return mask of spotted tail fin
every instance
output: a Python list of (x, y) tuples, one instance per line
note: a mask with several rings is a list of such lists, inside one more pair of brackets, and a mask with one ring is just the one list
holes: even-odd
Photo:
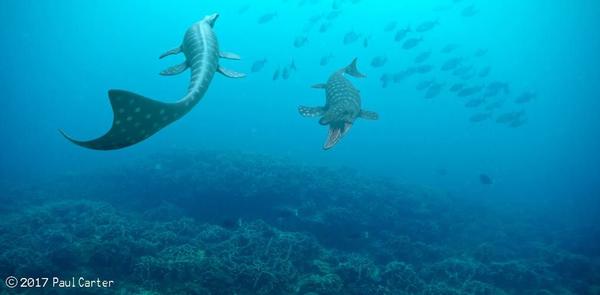
[(350, 64), (343, 69), (344, 73), (345, 73), (354, 77), (359, 78), (363, 78), (367, 76), (361, 73), (360, 73), (357, 67), (357, 58), (355, 58)]
[(66, 134), (61, 129), (60, 131), (63, 136), (75, 144), (86, 148), (98, 150), (112, 150), (124, 148), (135, 144), (144, 140), (178, 119), (185, 114), (181, 109), (179, 105), (175, 103), (165, 103), (153, 100), (131, 92), (120, 90), (110, 90), (108, 94), (114, 114), (113, 123), (111, 129), (104, 135), (96, 139), (88, 141), (82, 141), (76, 140)]

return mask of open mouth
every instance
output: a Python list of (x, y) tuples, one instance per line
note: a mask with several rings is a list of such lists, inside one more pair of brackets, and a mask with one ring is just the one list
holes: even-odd
[(336, 122), (330, 124), (328, 136), (326, 141), (323, 147), (326, 151), (336, 145), (343, 136), (349, 131), (352, 126), (352, 123), (344, 122)]

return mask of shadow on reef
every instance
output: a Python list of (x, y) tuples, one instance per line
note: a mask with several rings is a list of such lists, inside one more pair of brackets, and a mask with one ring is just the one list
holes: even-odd
[(152, 156), (135, 164), (110, 171), (70, 176), (53, 180), (51, 184), (16, 188), (9, 191), (11, 210), (3, 210), (0, 222), (0, 275), (34, 276), (48, 275), (101, 277), (116, 280), (120, 294), (299, 294), (303, 295), (362, 294), (599, 294), (600, 271), (598, 257), (570, 251), (560, 246), (571, 237), (554, 233), (533, 221), (473, 200), (452, 197), (422, 188), (401, 186), (390, 180), (368, 177), (344, 168), (334, 169), (291, 164), (286, 160), (241, 153), (178, 151), (174, 153)]

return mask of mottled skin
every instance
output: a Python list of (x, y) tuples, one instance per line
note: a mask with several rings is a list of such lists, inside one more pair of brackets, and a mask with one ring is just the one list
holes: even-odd
[(202, 99), (217, 71), (229, 77), (238, 78), (245, 75), (224, 69), (219, 66), (219, 57), (234, 59), (240, 59), (237, 55), (226, 53), (220, 53), (218, 43), (213, 27), (219, 15), (213, 14), (206, 17), (189, 28), (186, 32), (181, 46), (165, 52), (160, 58), (183, 52), (186, 58), (185, 62), (161, 72), (161, 75), (175, 75), (181, 73), (189, 68), (191, 72), (191, 78), (187, 93), (182, 99), (173, 103), (160, 102), (134, 93), (122, 90), (109, 90), (109, 97), (114, 115), (112, 127), (106, 134), (96, 139), (88, 141), (78, 141), (61, 132), (65, 137), (74, 143), (83, 147), (99, 150), (113, 150), (128, 147), (144, 140), (185, 115)]
[(362, 118), (372, 120), (377, 120), (378, 116), (375, 112), (361, 110), (361, 102), (360, 91), (354, 87), (348, 79), (346, 79), (345, 74), (359, 78), (366, 77), (358, 71), (356, 67), (356, 58), (350, 65), (339, 70), (331, 75), (326, 84), (319, 84), (312, 87), (325, 89), (326, 93), (326, 103), (324, 107), (310, 107), (300, 106), (299, 111), (302, 116), (309, 117), (321, 116), (319, 123), (322, 125), (329, 125), (329, 134), (323, 148), (328, 149), (332, 148), (350, 129), (357, 118)]

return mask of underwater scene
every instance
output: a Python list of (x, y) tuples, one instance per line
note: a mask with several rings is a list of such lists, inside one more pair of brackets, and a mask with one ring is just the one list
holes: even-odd
[(536, 295), (600, 294), (600, 3), (596, 0), (263, 0), (171, 0), (4, 0), (0, 2), (0, 34), (2, 38), (0, 120), (0, 294), (20, 294), (393, 295), (531, 294)]

